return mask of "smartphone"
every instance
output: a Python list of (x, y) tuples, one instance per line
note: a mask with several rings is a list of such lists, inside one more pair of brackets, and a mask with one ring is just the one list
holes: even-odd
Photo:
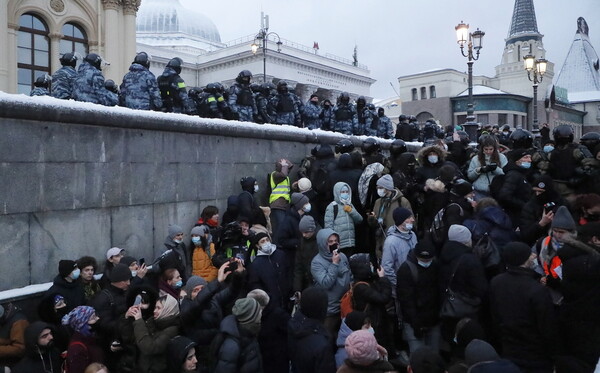
[(133, 305), (136, 306), (141, 304), (142, 302), (142, 296), (138, 294), (135, 299)]
[(144, 265), (145, 263), (145, 258), (140, 258), (138, 262), (138, 263), (140, 267)]

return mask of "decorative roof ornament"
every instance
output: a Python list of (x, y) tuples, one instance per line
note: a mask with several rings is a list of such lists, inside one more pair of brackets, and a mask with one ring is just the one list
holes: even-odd
[(533, 0), (515, 0), (512, 18), (507, 39), (506, 44), (512, 43), (517, 41), (530, 40), (532, 39), (541, 41), (542, 37), (538, 30), (534, 5)]

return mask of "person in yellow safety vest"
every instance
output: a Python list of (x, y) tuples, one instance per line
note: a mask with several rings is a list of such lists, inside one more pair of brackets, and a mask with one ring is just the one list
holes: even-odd
[(273, 232), (276, 232), (286, 213), (289, 208), (291, 193), (291, 183), (288, 175), (293, 166), (293, 165), (288, 159), (280, 159), (275, 164), (275, 170), (269, 174), (269, 183), (271, 191), (269, 198), (269, 203), (271, 210), (270, 218)]

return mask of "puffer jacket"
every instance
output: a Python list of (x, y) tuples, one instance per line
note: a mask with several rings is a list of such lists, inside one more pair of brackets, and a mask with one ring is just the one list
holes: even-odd
[[(215, 247), (212, 241), (212, 237), (209, 233), (209, 238), (205, 240), (201, 239), (198, 246), (192, 246), (192, 275), (199, 276), (209, 282), (213, 281), (217, 277), (218, 269), (213, 265), (212, 260), (215, 254)], [(209, 232), (209, 226), (204, 225), (200, 227), (206, 232), (201, 235), (202, 239), (204, 235)]]
[(504, 171), (502, 168), (509, 162), (504, 154), (499, 154), (500, 165), (499, 163), (494, 171), (483, 173), (477, 173), (477, 169), (481, 167), (478, 155), (472, 156), (467, 173), (470, 180), (472, 180), (472, 183), (474, 190), (486, 193), (489, 193), (489, 186), (495, 176), (500, 175), (504, 175)]
[(368, 221), (370, 226), (374, 227), (378, 227), (378, 219), (383, 219), (382, 225), (384, 230), (386, 230), (390, 227), (395, 225), (393, 218), (393, 211), (399, 207), (403, 207), (413, 211), (410, 202), (406, 199), (401, 191), (397, 188), (395, 188), (390, 198), (383, 197), (376, 200), (373, 209), (374, 216), (369, 216)]
[(338, 333), (336, 343), (337, 349), (335, 355), (336, 368), (339, 368), (344, 362), (346, 358), (347, 360), (348, 355), (345, 349), (345, 339), (354, 331), (345, 323), (345, 319), (343, 319)]
[(314, 257), (311, 263), (311, 273), (316, 285), (326, 290), (328, 297), (328, 304), (327, 315), (334, 315), (340, 313), (340, 299), (349, 288), (351, 280), (351, 273), (348, 258), (342, 253), (340, 253), (340, 261), (337, 265), (332, 262), (332, 255), (327, 244), (327, 239), (333, 234), (337, 233), (331, 229), (326, 228), (319, 231), (317, 235), (317, 245), (320, 253)]
[(329, 334), (320, 321), (306, 317), (299, 311), (288, 321), (289, 350), (294, 372), (299, 373), (332, 373), (336, 371), (334, 358), (333, 345)]
[(218, 359), (215, 372), (224, 373), (251, 373), (262, 372), (263, 365), (258, 342), (256, 338), (245, 334), (239, 327), (234, 315), (229, 315), (222, 320), (221, 325), (221, 330), (225, 335), (225, 339), (219, 350), (217, 358)]
[[(343, 182), (339, 182), (334, 185), (333, 191), (334, 195), (334, 201), (329, 204), (326, 209), (324, 223), (325, 228), (329, 228), (332, 229), (340, 235), (340, 248), (355, 247), (355, 225), (361, 223), (363, 219), (356, 209), (351, 203), (346, 205), (352, 209), (349, 213), (344, 210), (345, 204), (340, 201), (340, 192), (343, 187), (347, 187), (350, 191), (350, 200), (352, 200), (352, 191), (349, 185)], [(337, 215), (335, 216), (334, 206), (338, 206), (337, 210)]]
[(530, 198), (532, 194), (532, 190), (531, 186), (527, 180), (528, 170), (520, 167), (513, 162), (509, 162), (507, 166), (504, 167), (505, 177), (502, 187), (499, 192), (498, 201), (510, 217), (514, 227), (520, 226), (520, 216), (523, 208)]
[(179, 325), (179, 318), (177, 314), (163, 319), (155, 320), (153, 317), (146, 321), (142, 319), (136, 320), (133, 323), (134, 332), (136, 343), (140, 353), (138, 357), (138, 371), (146, 373), (157, 372), (164, 372), (167, 367), (167, 344), (170, 339), (178, 335)]
[(398, 230), (397, 226), (393, 225), (388, 229), (386, 239), (384, 243), (381, 265), (384, 270), (386, 276), (392, 284), (392, 290), (394, 298), (396, 297), (396, 287), (397, 281), (396, 274), (401, 265), (405, 262), (409, 252), (414, 248), (417, 242), (417, 237), (415, 233), (411, 231), (407, 232), (402, 232)]

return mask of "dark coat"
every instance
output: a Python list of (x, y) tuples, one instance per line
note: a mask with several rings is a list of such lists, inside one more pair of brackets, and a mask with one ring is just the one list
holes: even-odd
[(258, 255), (248, 268), (248, 286), (250, 290), (255, 289), (262, 289), (270, 296), (270, 302), (283, 308), (286, 309), (288, 299), (290, 295), (291, 285), (291, 280), (289, 276), (290, 271), (286, 263), (286, 254), (278, 248), (269, 256), (265, 255)]
[(353, 364), (348, 358), (342, 365), (338, 368), (337, 373), (364, 373), (368, 372), (373, 373), (384, 373), (388, 372), (395, 371), (395, 369), (392, 364), (387, 361), (383, 360), (377, 360), (369, 366), (365, 366)]
[(451, 287), (453, 291), (476, 297), (483, 298), (488, 290), (488, 284), (485, 275), (484, 268), (479, 259), (472, 252), (472, 248), (455, 241), (448, 241), (443, 247), (440, 257), (441, 272), (440, 283), (442, 293), (448, 287), (453, 272), (456, 267), (455, 277), (452, 280)]
[(243, 190), (238, 196), (238, 210), (239, 212), (238, 217), (244, 217), (250, 220), (252, 224), (260, 224), (266, 226), (266, 219), (262, 211), (259, 206), (254, 197), (254, 191)]
[(53, 284), (48, 290), (45, 294), (59, 294), (63, 296), (66, 304), (66, 308), (67, 312), (69, 312), (78, 306), (86, 304), (85, 293), (82, 285), (80, 281), (67, 282), (64, 278), (58, 275), (53, 279)]
[(294, 373), (332, 373), (336, 371), (335, 364), (333, 346), (328, 333), (321, 322), (317, 320), (308, 318), (298, 311), (290, 320), (288, 324), (288, 343)]
[(296, 251), (294, 266), (293, 291), (301, 291), (310, 286), (314, 283), (311, 272), (311, 264), (312, 260), (318, 253), (318, 248), (316, 238), (320, 227), (317, 227), (312, 237), (308, 239), (303, 237), (301, 240), (300, 249)]
[(262, 360), (258, 343), (256, 337), (248, 335), (240, 328), (238, 323), (233, 315), (229, 315), (222, 320), (220, 330), (225, 334), (225, 339), (219, 350), (217, 358), (218, 359), (215, 372), (224, 373), (254, 373), (263, 371)]
[(473, 208), (471, 204), (463, 197), (457, 195), (453, 193), (449, 193), (449, 203), (444, 213), (446, 221), (446, 226), (448, 227), (454, 224), (462, 225), (465, 220), (472, 218), (473, 212)]
[(0, 365), (7, 366), (11, 366), (22, 358), (25, 352), (25, 341), (24, 332), (29, 324), (26, 317), (21, 310), (12, 303), (4, 304), (4, 314), (0, 321)]
[(39, 336), (44, 329), (48, 328), (52, 329), (51, 325), (39, 321), (31, 324), (25, 331), (25, 357), (11, 369), (11, 372), (16, 373), (33, 373), (50, 371), (59, 372), (61, 371), (62, 360), (57, 349), (53, 348), (40, 350), (37, 344)]
[(519, 226), (522, 209), (532, 196), (532, 191), (531, 186), (527, 180), (528, 170), (522, 168), (518, 166), (513, 162), (509, 162), (503, 169), (505, 174), (503, 183), (498, 196), (498, 203), (500, 204), (510, 217), (514, 227)]
[(487, 233), (500, 251), (507, 243), (518, 240), (518, 236), (514, 230), (510, 218), (500, 207), (494, 206), (489, 206), (478, 212), (470, 219), (464, 221), (463, 225), (467, 227), (472, 233), (472, 238), (474, 243), (484, 235)]
[(127, 311), (126, 302), (125, 291), (115, 287), (109, 284), (109, 287), (98, 293), (94, 299), (89, 304), (95, 309), (99, 319), (96, 324), (96, 330), (102, 347), (108, 350), (110, 344), (118, 335), (118, 327), (120, 319)]
[(501, 341), (503, 350), (503, 356), (524, 369), (543, 369), (552, 367), (552, 358), (558, 353), (560, 344), (558, 322), (558, 318), (548, 289), (539, 282), (539, 275), (532, 270), (518, 267), (509, 267), (508, 271), (499, 275), (492, 280), (490, 288), (490, 300), (493, 320)]
[(292, 207), (290, 207), (274, 233), (273, 238), (273, 242), (281, 249), (285, 251), (287, 257), (290, 259), (294, 258), (295, 253), (299, 246), (300, 240), (302, 236), (298, 229), (299, 224), (301, 217), (299, 213)]
[(417, 269), (416, 281), (412, 271), (407, 262), (403, 263), (397, 272), (397, 288), (396, 293), (400, 304), (403, 320), (409, 324), (415, 329), (430, 327), (437, 325), (439, 322), (440, 300), (439, 283), (440, 270), (438, 261), (435, 259), (427, 269), (419, 265), (413, 249), (408, 254), (407, 261), (411, 262)]
[(271, 303), (270, 302), (263, 311), (261, 322), (261, 329), (258, 338), (261, 354), (264, 357), (263, 362), (264, 373), (277, 373), (289, 371), (289, 355), (287, 342), (288, 340), (288, 330), (287, 328), (290, 317), (289, 313)]
[(106, 363), (104, 359), (104, 354), (101, 347), (97, 343), (96, 336), (85, 336), (79, 332), (75, 332), (72, 337), (67, 352), (67, 368), (69, 373), (83, 373), (88, 365), (93, 362)]
[(167, 345), (169, 340), (178, 334), (179, 326), (179, 319), (176, 315), (163, 319), (155, 320), (153, 317), (147, 320), (141, 319), (133, 321), (134, 332), (136, 343), (140, 353), (138, 359), (137, 369), (141, 373), (153, 373), (151, 372), (161, 373), (165, 371), (167, 367)]
[(161, 271), (170, 268), (174, 268), (178, 270), (184, 282), (190, 277), (192, 268), (191, 261), (191, 255), (188, 251), (184, 242), (178, 243), (168, 236), (164, 240), (165, 251), (172, 250), (171, 253), (160, 261), (160, 267)]
[(544, 212), (544, 204), (551, 202), (555, 203), (555, 209), (562, 205), (566, 205), (566, 201), (556, 191), (547, 191), (538, 196), (533, 195), (525, 204), (522, 209), (520, 216), (520, 236), (523, 241), (532, 246), (538, 239), (547, 235), (550, 228), (550, 224), (543, 227), (538, 224)]
[(351, 262), (351, 268), (355, 283), (360, 282), (366, 282), (369, 284), (358, 284), (353, 287), (353, 297), (354, 309), (365, 312), (369, 316), (372, 325), (377, 333), (382, 332), (381, 327), (385, 328), (389, 325), (381, 325), (385, 322), (386, 306), (392, 298), (392, 286), (390, 280), (385, 277), (380, 278), (371, 272), (370, 264), (363, 262), (359, 263), (355, 262)]

